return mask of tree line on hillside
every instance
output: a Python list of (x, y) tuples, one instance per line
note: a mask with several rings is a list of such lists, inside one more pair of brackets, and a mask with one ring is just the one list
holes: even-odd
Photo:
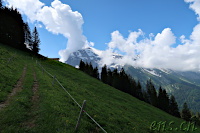
[(9, 8), (2, 5), (2, 1), (0, 0), (0, 41), (2, 43), (22, 50), (27, 50), (27, 46), (26, 46), (27, 44), (29, 48), (34, 54), (38, 54), (39, 50), (40, 39), (39, 38), (39, 34), (36, 27), (34, 29), (32, 33), (31, 32), (30, 28), (27, 22), (25, 23), (22, 18), (22, 16), (18, 10), (13, 8), (14, 7)]
[(102, 81), (102, 82), (111, 86), (119, 90), (129, 94), (133, 96), (158, 108), (176, 117), (182, 118), (187, 121), (191, 121), (189, 120), (195, 121), (200, 124), (199, 120), (200, 121), (199, 113), (197, 112), (198, 115), (191, 115), (191, 111), (189, 111), (186, 101), (181, 112), (179, 112), (179, 110), (178, 105), (174, 96), (172, 94), (169, 98), (169, 96), (165, 89), (163, 89), (160, 85), (158, 92), (157, 94), (157, 92), (151, 80), (151, 79), (147, 81), (146, 85), (146, 89), (142, 89), (141, 83), (138, 80), (136, 83), (135, 79), (130, 76), (131, 75), (126, 74), (123, 68), (122, 67), (119, 73), (116, 67), (113, 71), (105, 65), (103, 66), (101, 71), (101, 75), (99, 77), (99, 71), (97, 67), (93, 68), (93, 67), (90, 61), (89, 65), (86, 61), (86, 63), (81, 60), (79, 66), (79, 70), (80, 70), (97, 79)]

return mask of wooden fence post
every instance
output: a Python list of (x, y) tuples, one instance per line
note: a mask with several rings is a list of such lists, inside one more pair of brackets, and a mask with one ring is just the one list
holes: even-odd
[(75, 130), (77, 131), (80, 124), (81, 120), (84, 110), (86, 104), (86, 100), (84, 100), (83, 103), (79, 116)]

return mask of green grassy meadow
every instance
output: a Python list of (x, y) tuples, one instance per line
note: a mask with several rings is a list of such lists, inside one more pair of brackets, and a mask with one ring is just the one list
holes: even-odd
[[(36, 60), (50, 73), (57, 78), (66, 89), (76, 100), (81, 106), (84, 99), (87, 100), (85, 111), (86, 111), (109, 133), (132, 133), (171, 132), (193, 132), (191, 125), (190, 130), (186, 131), (188, 129), (188, 125), (183, 123), (183, 120), (172, 116), (159, 109), (139, 100), (108, 85), (104, 84), (100, 81), (87, 75), (73, 67), (66, 64), (48, 59), (40, 59), (33, 57), (28, 53), (0, 44), (0, 58), (8, 58), (6, 59), (0, 59), (0, 101), (5, 101), (5, 100), (20, 77), (22, 73), (24, 66), (27, 65), (27, 69), (23, 84), (23, 89), (14, 96), (13, 96), (9, 106), (0, 111), (0, 132), (5, 133), (17, 132), (50, 133), (74, 133), (76, 124), (80, 112), (80, 108), (76, 104), (56, 81), (54, 86), (52, 85), (53, 79), (45, 71), (43, 75), (43, 69), (36, 63)], [(80, 126), (78, 130), (79, 133), (94, 133), (103, 132), (93, 121), (84, 114), (82, 118)], [(32, 89), (33, 85), (33, 71), (32, 67), (34, 68), (39, 86), (38, 90), (39, 100), (36, 107), (32, 109), (33, 102), (32, 97), (33, 93)], [(153, 121), (160, 122), (160, 131), (150, 131), (150, 127)], [(13, 59), (9, 64), (6, 68), (8, 60), (14, 53), (15, 55)], [(31, 123), (34, 118), (34, 127), (29, 127), (27, 123)], [(195, 127), (197, 128), (195, 132), (200, 132), (200, 127)], [(180, 131), (180, 125), (182, 130), (186, 130), (184, 131)], [(158, 123), (155, 127), (159, 127)], [(153, 125), (151, 129), (155, 129)], [(166, 128), (166, 132), (162, 130)], [(172, 131), (169, 130), (173, 127)]]

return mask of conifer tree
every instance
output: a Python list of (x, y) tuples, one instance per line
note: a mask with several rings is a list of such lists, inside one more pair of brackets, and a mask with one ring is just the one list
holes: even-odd
[(33, 47), (32, 45), (33, 49), (32, 50), (34, 54), (38, 54), (40, 49), (39, 47), (40, 43), (39, 34), (36, 27), (35, 27), (32, 34), (33, 42)]
[(119, 78), (119, 74), (117, 69), (116, 67), (113, 71), (113, 81), (112, 86), (117, 89), (119, 89), (119, 85), (120, 83)]
[(91, 77), (92, 75), (93, 77), (93, 67), (90, 61), (89, 65), (88, 70), (89, 68), (88, 73)]
[(101, 80), (103, 83), (107, 83), (107, 66), (105, 64), (102, 68), (101, 75)]
[(119, 74), (119, 79), (120, 77), (119, 81), (120, 79), (119, 89), (122, 91), (127, 93), (127, 84), (126, 79), (127, 81), (125, 72), (123, 68), (121, 68), (121, 70)]
[(89, 74), (89, 66), (88, 62), (86, 62), (84, 72), (88, 74)]
[(169, 109), (169, 113), (174, 116), (179, 117), (180, 117), (180, 113), (178, 107), (178, 105), (176, 101), (174, 96), (172, 94), (170, 98)]
[(107, 82), (110, 86), (112, 86), (113, 78), (113, 73), (109, 67), (107, 73), (108, 73), (108, 77)]
[(97, 66), (93, 69), (93, 77), (97, 79), (99, 79), (99, 72)]
[(151, 84), (151, 104), (156, 107), (157, 105), (157, 93), (153, 84), (150, 82)]
[(130, 94), (135, 97), (138, 98), (139, 98), (137, 95), (137, 91), (136, 93), (137, 89), (136, 81), (133, 79), (129, 78), (130, 80)]
[(25, 41), (28, 45), (30, 49), (33, 49), (33, 44), (31, 32), (30, 28), (28, 24), (28, 23), (27, 21), (24, 25), (24, 31), (25, 37)]
[(82, 60), (82, 58), (79, 65), (79, 69), (82, 71), (86, 70), (85, 69), (85, 64)]
[(163, 91), (163, 106), (162, 104), (163, 108), (164, 111), (169, 113), (169, 97), (165, 89)]
[(162, 109), (163, 110), (164, 110), (163, 105), (163, 99), (164, 95), (163, 97), (163, 91), (160, 85), (158, 95), (158, 108)]
[(143, 97), (142, 91), (142, 87), (139, 81), (138, 82), (136, 88), (136, 98), (137, 96), (140, 100), (144, 100)]
[(185, 102), (183, 106), (183, 108), (181, 112), (181, 118), (187, 121), (190, 121), (191, 117), (191, 114), (186, 102)]
[(0, 8), (2, 8), (2, 1), (0, 0)]
[(150, 103), (148, 95), (146, 91), (144, 89), (143, 91), (143, 96), (144, 100), (146, 103)]
[(151, 81), (151, 78), (148, 82), (147, 80), (147, 86), (146, 84), (147, 90), (147, 91), (150, 103), (151, 104), (154, 106), (157, 106), (157, 93), (153, 84)]
[(147, 99), (148, 103), (152, 104), (151, 103), (151, 89), (149, 81), (147, 80), (146, 86), (147, 94), (147, 98), (148, 100)]
[(129, 95), (131, 92), (131, 83), (133, 79), (132, 79), (130, 75), (127, 75), (125, 72), (125, 81), (126, 87), (125, 85), (125, 90)]

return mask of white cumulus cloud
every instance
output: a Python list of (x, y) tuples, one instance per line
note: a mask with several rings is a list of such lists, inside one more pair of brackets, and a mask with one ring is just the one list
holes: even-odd
[[(107, 62), (111, 62), (123, 65), (127, 64), (140, 67), (153, 68), (167, 68), (177, 70), (188, 71), (192, 70), (193, 71), (200, 71), (200, 59), (199, 61), (200, 53), (200, 24), (197, 24), (193, 29), (189, 39), (186, 39), (184, 35), (180, 36), (181, 43), (175, 47), (172, 46), (176, 43), (176, 37), (170, 28), (166, 28), (160, 33), (155, 36), (151, 33), (148, 38), (144, 36), (143, 31), (139, 29), (138, 31), (130, 32), (128, 38), (124, 38), (122, 34), (118, 31), (114, 31), (111, 35), (111, 40), (108, 44), (108, 48), (105, 53), (107, 54), (102, 54), (102, 58), (101, 63), (106, 64)], [(189, 8), (195, 11), (197, 15), (197, 20), (200, 21), (200, 0), (185, 0), (186, 3), (189, 3)], [(107, 58), (107, 55), (111, 55), (116, 49), (124, 53), (124, 58), (122, 59), (113, 60), (113, 58)], [(143, 36), (143, 39), (138, 40), (138, 36)], [(132, 60), (135, 58), (136, 60)]]
[(43, 3), (38, 0), (7, 0), (8, 4), (13, 6), (19, 9), (19, 11), (26, 15), (32, 22), (34, 21), (41, 22), (43, 23), (47, 30), (55, 34), (61, 34), (67, 38), (68, 38), (68, 41), (66, 49), (58, 51), (61, 57), (61, 61), (65, 62), (68, 58), (70, 53), (71, 53), (86, 46), (94, 46), (94, 43), (89, 43), (86, 38), (83, 34), (82, 27), (83, 23), (84, 23), (82, 15), (77, 11), (72, 11), (71, 7), (69, 5), (65, 4), (58, 0), (54, 0), (51, 4), (51, 6), (47, 6)]
[(190, 6), (189, 7), (193, 10), (194, 10), (197, 15), (199, 16), (197, 18), (200, 22), (200, 0), (183, 0), (187, 3), (190, 3)]
[[(138, 41), (137, 40), (139, 36), (143, 36), (144, 33), (140, 30), (133, 32), (129, 34), (128, 38), (124, 38), (118, 31), (114, 31), (111, 35), (111, 40), (108, 44), (108, 48), (102, 56), (101, 64), (107, 64), (108, 62), (112, 62), (108, 64), (115, 63), (122, 65), (128, 64), (135, 66), (149, 68), (168, 68), (176, 70), (189, 71), (189, 70), (200, 71), (200, 59), (199, 61), (200, 53), (200, 37), (199, 39), (200, 33), (200, 24), (196, 25), (193, 30), (190, 39), (185, 39), (185, 35), (180, 37), (182, 44), (178, 45), (177, 47), (173, 47), (173, 44), (176, 44), (176, 37), (173, 33), (170, 28), (166, 28), (160, 33), (155, 36), (151, 33), (148, 38), (146, 37)], [(115, 60), (112, 58), (108, 58), (108, 55), (111, 55), (115, 50), (115, 48), (125, 53), (124, 58)], [(136, 57), (139, 55), (139, 58)], [(135, 58), (136, 60), (132, 60)]]

